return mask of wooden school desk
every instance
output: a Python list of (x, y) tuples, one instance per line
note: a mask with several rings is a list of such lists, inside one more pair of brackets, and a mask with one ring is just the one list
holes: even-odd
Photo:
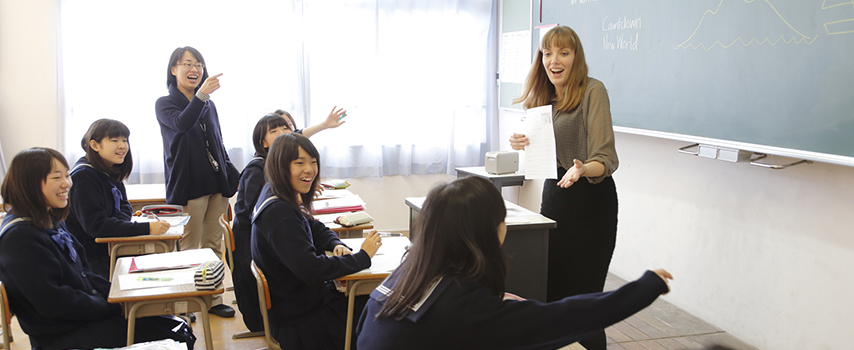
[(134, 184), (130, 185), (126, 185), (126, 191), (129, 203), (130, 203), (134, 211), (139, 210), (146, 205), (155, 204), (166, 204), (166, 193), (165, 184)]
[[(510, 256), (510, 264), (506, 284), (506, 291), (516, 294), (524, 298), (546, 302), (548, 268), (548, 256), (549, 230), (557, 227), (556, 222), (537, 213), (532, 212), (515, 204), (505, 201), (507, 209), (507, 232), (504, 245)], [(406, 204), (410, 207), (410, 238), (413, 233), (414, 226), (426, 197), (410, 197), (405, 199)]]
[[(348, 298), (348, 306), (345, 342), (345, 350), (350, 348), (352, 333), (352, 326), (355, 296), (369, 294), (395, 269), (399, 266), (402, 256), (408, 249), (410, 242), (407, 237), (382, 237), (382, 245), (372, 259), (372, 264), (370, 268), (336, 279), (336, 281), (346, 283), (345, 294)], [(350, 239), (342, 239), (342, 242), (355, 250), (360, 248), (364, 238), (352, 238)]]
[[(121, 290), (121, 276), (130, 274), (129, 270), (133, 257), (118, 258), (108, 298), (109, 303), (121, 303), (128, 322), (127, 345), (133, 345), (136, 318), (143, 317), (165, 315), (172, 315), (180, 313), (201, 311), (205, 340), (206, 349), (213, 350), (213, 344), (208, 314), (208, 310), (212, 305), (212, 298), (216, 295), (222, 294), (224, 290), (221, 282), (215, 290), (196, 290), (194, 283), (149, 288)], [(185, 258), (200, 264), (209, 261), (220, 260), (210, 248), (204, 248), (170, 253), (158, 254), (160, 256), (165, 256)], [(195, 272), (195, 268), (187, 268), (173, 271), (182, 274), (188, 274), (191, 278)]]
[(161, 235), (145, 235), (125, 237), (104, 237), (95, 239), (96, 243), (106, 243), (110, 254), (110, 278), (111, 282), (116, 262), (119, 257), (126, 256), (133, 256), (157, 253), (174, 252), (176, 245), (176, 241), (182, 237), (184, 225), (170, 227), (167, 232)]

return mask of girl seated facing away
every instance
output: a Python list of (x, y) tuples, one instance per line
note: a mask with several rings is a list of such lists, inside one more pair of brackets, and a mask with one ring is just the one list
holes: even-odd
[[(266, 159), (265, 174), (268, 182), (262, 190), (254, 211), (252, 222), (251, 247), (253, 260), (266, 275), (269, 286), (272, 307), (269, 312), (272, 336), (286, 349), (340, 349), (344, 346), (347, 306), (347, 301), (342, 293), (337, 292), (331, 280), (368, 268), (374, 255), (381, 244), (380, 236), (374, 230), (368, 234), (359, 252), (354, 253), (340, 241), (335, 233), (310, 215), (313, 193), (319, 179), (320, 161), (318, 151), (304, 135), (294, 133), (278, 136), (272, 144)], [(326, 256), (325, 251), (332, 251), (334, 256)]]
[(94, 239), (104, 237), (120, 237), (144, 235), (159, 235), (165, 233), (170, 227), (169, 223), (160, 220), (148, 223), (131, 223), (132, 207), (129, 202), (123, 181), (129, 177), (133, 166), (133, 162), (129, 142), (129, 129), (120, 121), (108, 119), (100, 119), (93, 123), (82, 139), (81, 146), (86, 154), (79, 159), (70, 172), (74, 185), (70, 192), (70, 213), (66, 223), (69, 230), (85, 248), (87, 258), (93, 271), (103, 277), (109, 280), (110, 256), (106, 243), (96, 243)]
[[(46, 148), (32, 148), (16, 154), (0, 189), (7, 214), (0, 226), (0, 279), (6, 287), (10, 308), (16, 314), (22, 330), (28, 335), (33, 349), (84, 349), (125, 347), (128, 324), (119, 305), (107, 302), (110, 284), (106, 279), (92, 272), (82, 246), (67, 230), (63, 221), (68, 214), (68, 194), (72, 184), (66, 160), (58, 151)], [(170, 338), (185, 343), (192, 349), (195, 339), (185, 322), (173, 316), (138, 318), (135, 336), (137, 343)]]
[(358, 349), (556, 349), (582, 339), (628, 317), (652, 303), (658, 296), (670, 291), (665, 278), (673, 278), (664, 270), (648, 271), (639, 279), (613, 292), (579, 295), (548, 303), (505, 295), (505, 279), (508, 268), (506, 254), (502, 247), (506, 231), (504, 201), (494, 185), (482, 178), (467, 177), (433, 188), (427, 197), (412, 236), (412, 246), (401, 266), (372, 293), (357, 326)]

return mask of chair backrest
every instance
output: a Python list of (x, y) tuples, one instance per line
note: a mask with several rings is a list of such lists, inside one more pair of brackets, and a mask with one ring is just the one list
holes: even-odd
[(226, 244), (226, 248), (223, 252), (223, 256), (222, 258), (228, 262), (229, 269), (233, 272), (233, 252), (235, 248), (235, 244), (233, 231), (226, 217), (226, 214), (221, 214), (219, 219), (219, 223), (223, 229), (223, 236)]
[(0, 306), (0, 324), (2, 327), (2, 337), (3, 341), (2, 346), (3, 349), (10, 349), (10, 344), (12, 340), (11, 330), (10, 326), (12, 313), (10, 309), (6, 292), (5, 286), (0, 281), (0, 294), (2, 298), (2, 306)]
[(264, 274), (253, 260), (251, 263), (252, 272), (256, 280), (259, 299), (259, 304), (262, 316), (264, 326), (265, 336), (269, 349), (281, 350), (280, 344), (273, 338), (270, 328), (268, 313), (268, 311), (271, 307), (271, 301), (268, 284)]

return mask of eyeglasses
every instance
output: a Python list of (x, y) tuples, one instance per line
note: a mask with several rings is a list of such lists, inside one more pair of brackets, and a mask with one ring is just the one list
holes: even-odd
[(204, 67), (204, 65), (200, 63), (193, 64), (184, 62), (186, 63), (179, 63), (179, 64), (184, 66), (188, 69), (190, 69), (194, 67), (198, 70), (202, 70)]

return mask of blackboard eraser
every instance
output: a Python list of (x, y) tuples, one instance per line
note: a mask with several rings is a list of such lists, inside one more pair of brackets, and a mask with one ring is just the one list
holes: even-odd
[(697, 155), (701, 157), (713, 159), (717, 158), (718, 154), (718, 148), (715, 146), (705, 145), (701, 144), (699, 146)]
[(717, 159), (732, 162), (745, 162), (749, 161), (753, 153), (753, 152), (746, 151), (734, 149), (724, 148), (718, 148), (718, 152)]

